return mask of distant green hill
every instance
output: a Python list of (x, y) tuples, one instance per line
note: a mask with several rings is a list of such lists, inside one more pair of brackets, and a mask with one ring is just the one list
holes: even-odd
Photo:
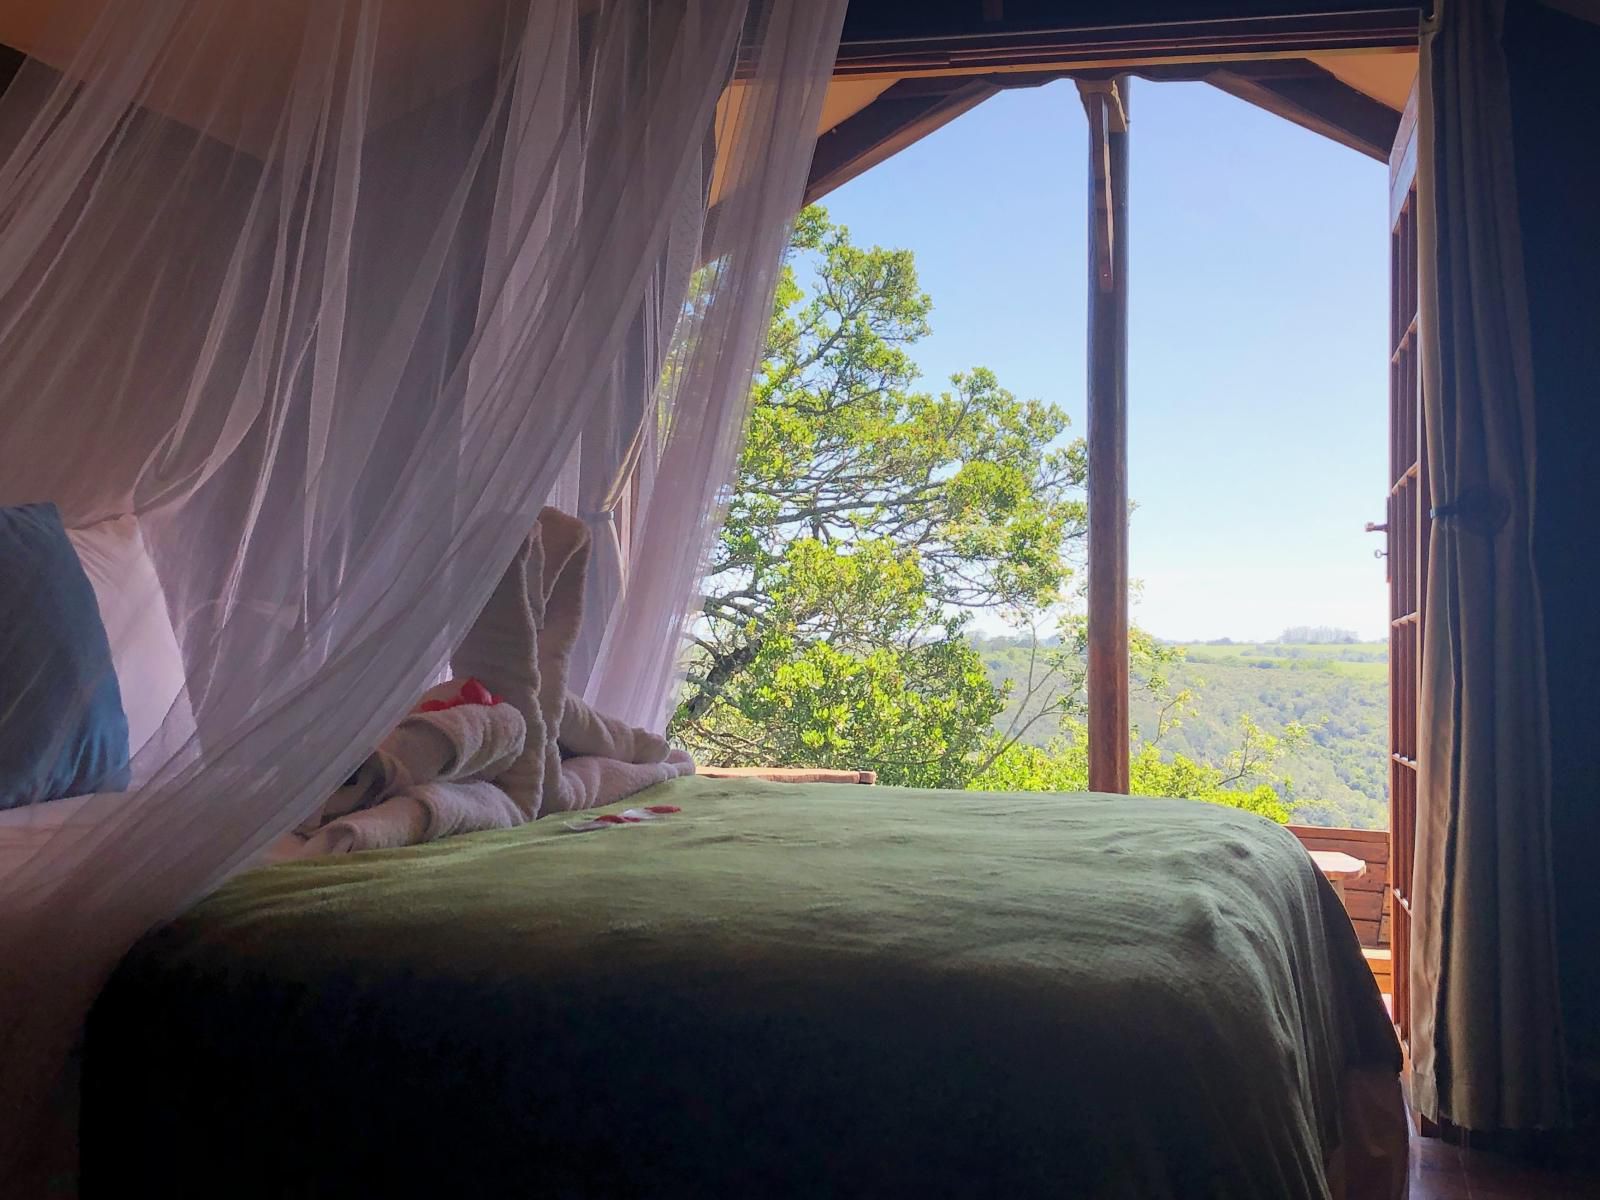
[[(1158, 742), (1164, 751), (1217, 762), (1235, 748), (1238, 717), (1249, 714), (1268, 732), (1278, 732), (1287, 721), (1317, 724), (1309, 746), (1279, 764), (1292, 783), (1289, 797), (1296, 823), (1381, 829), (1387, 825), (1387, 646), (1383, 643), (1305, 644), (1259, 643), (1185, 644), (1186, 661), (1169, 674), (1173, 690), (1195, 689), (1194, 712)], [(1028, 650), (1003, 638), (977, 641), (992, 680), (1021, 679), (1026, 675)], [(1141, 730), (1154, 731), (1155, 707), (1135, 690), (1131, 720)], [(1031, 730), (1027, 740), (1042, 744), (1056, 731), (1044, 720)], [(1000, 720), (1008, 724), (1015, 705)]]

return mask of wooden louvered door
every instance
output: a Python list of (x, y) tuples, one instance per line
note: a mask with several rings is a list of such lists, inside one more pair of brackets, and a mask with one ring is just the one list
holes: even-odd
[(1391, 159), (1390, 420), (1390, 472), (1386, 526), (1389, 608), (1390, 712), (1390, 926), (1393, 981), (1393, 1016), (1402, 1041), (1409, 1048), (1410, 1026), (1409, 966), (1411, 902), (1417, 805), (1418, 705), (1429, 517), (1428, 488), (1418, 335), (1418, 263), (1416, 167), (1416, 92), (1413, 88)]

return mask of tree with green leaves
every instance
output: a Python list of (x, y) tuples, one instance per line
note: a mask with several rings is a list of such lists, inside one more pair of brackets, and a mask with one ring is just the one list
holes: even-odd
[[(1050, 773), (1021, 739), (1042, 721), (1060, 727), (1063, 763), (1083, 744), (1082, 624), (1066, 623), (1054, 637), (1033, 637), (1032, 667), (1019, 698), (991, 682), (965, 631), (976, 611), (999, 612), (1032, 629), (1065, 609), (1087, 525), (1085, 448), (1059, 407), (1013, 395), (984, 367), (956, 374), (945, 389), (925, 390), (908, 349), (928, 333), (931, 300), (920, 288), (910, 251), (860, 247), (814, 205), (800, 215), (783, 270), (724, 527), (714, 550), (685, 686), (670, 732), (703, 760), (722, 764), (873, 768), (884, 783), (962, 788), (975, 782), (1031, 787)], [(1139, 635), (1133, 647), (1145, 684), (1158, 693), (1172, 652)], [(1209, 789), (1218, 794), (1246, 778), (1217, 767)], [(1142, 756), (1153, 780), (1160, 754)], [(995, 720), (1010, 707), (1016, 716), (999, 728)], [(1205, 790), (1174, 775), (1172, 785)]]
[[(1278, 760), (1304, 744), (1311, 727), (1293, 722), (1279, 735), (1266, 733), (1248, 716), (1240, 721), (1240, 744), (1221, 765), (1200, 763), (1179, 754), (1164, 758), (1155, 740), (1137, 742), (1130, 756), (1130, 791), (1132, 795), (1192, 799), (1244, 809), (1279, 823), (1289, 822), (1290, 810), (1278, 788), (1289, 783), (1274, 770)], [(1064, 732), (1042, 747), (1020, 743), (1009, 744), (970, 785), (993, 791), (1080, 791), (1088, 788), (1087, 742), (1082, 722), (1069, 719)]]
[(1071, 580), (1070, 554), (1085, 532), (1083, 446), (1062, 440), (1069, 423), (1060, 408), (1014, 396), (985, 368), (959, 374), (940, 392), (922, 390), (907, 348), (927, 334), (930, 305), (908, 251), (858, 247), (815, 206), (801, 214), (783, 273), (725, 525), (715, 549), (688, 682), (672, 732), (702, 755), (720, 762), (874, 766), (886, 781), (961, 787), (993, 750), (993, 720), (1004, 703), (962, 632), (975, 609), (1042, 610), (1057, 602)]

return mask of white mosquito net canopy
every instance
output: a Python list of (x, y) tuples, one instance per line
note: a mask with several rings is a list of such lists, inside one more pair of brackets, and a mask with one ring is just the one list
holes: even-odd
[[(13, 0), (0, 15), (0, 40), (27, 56), (0, 101), (0, 506), (53, 501), (71, 530), (133, 516), (160, 583), (139, 602), (163, 607), (182, 657), (182, 680), (133, 758), (130, 788), (4, 812), (0, 840), (0, 1149), (9, 1162), (59, 1074), (88, 1001), (124, 948), (313, 812), (415, 700), (468, 629), (547, 498), (583, 515), (598, 533), (577, 673), (589, 696), (618, 716), (659, 727), (668, 709), (681, 632), (721, 487), (726, 484), (789, 223), (798, 207), (843, 14), (844, 0), (112, 0)], [(626, 552), (612, 530), (624, 494), (633, 517)]]

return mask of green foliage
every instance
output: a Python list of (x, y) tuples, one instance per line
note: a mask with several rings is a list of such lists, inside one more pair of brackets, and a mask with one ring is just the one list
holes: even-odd
[[(952, 376), (950, 391), (917, 391), (918, 371), (904, 348), (927, 334), (931, 301), (919, 288), (910, 252), (859, 248), (815, 206), (802, 216), (782, 278), (723, 534), (714, 554), (707, 614), (713, 621), (764, 617), (797, 542), (808, 539), (831, 554), (846, 556), (883, 541), (896, 553), (913, 552), (922, 571), (928, 624), (941, 624), (945, 606), (963, 609), (1044, 605), (1058, 596), (1071, 574), (1065, 550), (1085, 533), (1084, 454), (1081, 441), (1056, 446), (1069, 421), (1058, 407), (1015, 397), (984, 367)], [(809, 274), (809, 298), (795, 271), (798, 264)], [(825, 621), (814, 632), (832, 636), (840, 627)]]
[[(715, 548), (685, 686), (670, 733), (705, 762), (875, 769), (884, 783), (916, 786), (1083, 789), (1088, 774), (1083, 756), (1084, 627), (1081, 619), (1064, 619), (1086, 523), (1084, 449), (1059, 407), (1013, 396), (985, 367), (957, 373), (943, 390), (924, 390), (908, 349), (927, 334), (932, 308), (908, 251), (859, 246), (818, 207), (801, 213), (781, 277), (724, 529)], [(1204, 758), (1156, 747), (1195, 716), (1198, 681), (1182, 678), (1183, 653), (1135, 631), (1131, 647), (1142, 713), (1133, 748), (1134, 790), (1229, 804), (1284, 821), (1289, 783), (1276, 768), (1309, 731), (1235, 722), (1229, 746)], [(1026, 631), (1015, 671), (998, 671), (965, 631), (977, 610), (1002, 613)]]
[[(1260, 779), (1252, 786), (1245, 785), (1247, 776), (1231, 776), (1227, 769), (1197, 762), (1180, 754), (1164, 758), (1155, 744), (1146, 742), (1130, 755), (1130, 790), (1133, 795), (1192, 799), (1244, 809), (1279, 823), (1288, 823), (1291, 813), (1268, 777), (1276, 752), (1247, 774)], [(1084, 791), (1088, 786), (1086, 740), (1082, 724), (1072, 723), (1068, 733), (1040, 746), (1019, 742), (1008, 747), (968, 786), (991, 791)]]
[(702, 723), (701, 745), (712, 747), (722, 763), (876, 769), (884, 784), (929, 787), (962, 787), (971, 776), (973, 764), (993, 737), (992, 722), (1002, 704), (999, 690), (990, 684), (977, 655), (961, 639), (944, 639), (907, 648), (879, 647), (863, 652), (843, 651), (823, 641), (797, 645), (781, 634), (764, 640), (760, 652), (730, 690), (733, 701), (714, 708), (714, 720)]
[(1206, 702), (1163, 742), (1173, 752), (1210, 760), (1233, 740), (1239, 717), (1250, 714), (1270, 729), (1281, 730), (1299, 723), (1310, 725), (1309, 735), (1282, 755), (1278, 769), (1293, 779), (1293, 791), (1286, 791), (1295, 823), (1358, 828), (1386, 828), (1388, 819), (1388, 725), (1387, 646), (1382, 643), (1323, 644), (1306, 646), (1269, 643), (1236, 647), (1238, 657), (1211, 659), (1211, 648), (1188, 647), (1187, 663), (1177, 674), (1176, 683), (1201, 681)]
[[(1304, 744), (1314, 730), (1303, 723), (1292, 722), (1276, 735), (1263, 730), (1252, 717), (1244, 716), (1238, 721), (1235, 745), (1225, 753), (1220, 766), (1200, 762), (1181, 754), (1163, 755), (1155, 740), (1140, 741), (1136, 735), (1129, 762), (1130, 792), (1134, 795), (1198, 800), (1243, 809), (1279, 823), (1288, 823), (1291, 811), (1278, 790), (1289, 785), (1276, 769), (1282, 758)], [(1041, 746), (1019, 741), (1006, 746), (969, 785), (974, 789), (1004, 791), (1042, 791), (1085, 790), (1088, 786), (1087, 737), (1081, 721), (1063, 721), (1063, 731)], [(1179, 726), (1189, 705), (1164, 705), (1164, 717), (1158, 721), (1158, 739)]]
[(961, 630), (973, 609), (1046, 610), (1071, 584), (1071, 550), (1085, 532), (1082, 443), (1061, 441), (1069, 423), (1059, 408), (1012, 395), (983, 367), (955, 375), (946, 391), (923, 391), (906, 348), (927, 334), (931, 302), (920, 289), (910, 252), (858, 247), (816, 207), (802, 213), (783, 272), (726, 523), (716, 547), (684, 696), (673, 722), (673, 736), (713, 762), (869, 766), (886, 781), (961, 787), (992, 753), (1005, 689), (994, 687)]
[[(1387, 822), (1387, 647), (1382, 643), (1302, 646), (1207, 643), (1168, 647), (1177, 657), (1164, 666), (1169, 697), (1190, 692), (1178, 723), (1160, 728), (1164, 704), (1145, 687), (1135, 686), (1131, 709), (1133, 724), (1157, 737), (1162, 753), (1204, 763), (1224, 763), (1240, 743), (1240, 718), (1251, 717), (1270, 733), (1298, 724), (1309, 727), (1307, 737), (1288, 748), (1274, 765), (1275, 786), (1297, 824), (1383, 829)], [(1013, 721), (1032, 653), (1026, 638), (989, 638), (976, 643), (992, 681), (1008, 693), (1008, 708), (1000, 719), (1003, 726)], [(1050, 740), (1051, 731), (1037, 724), (1023, 739), (1042, 746)], [(1145, 682), (1136, 670), (1136, 685)]]

